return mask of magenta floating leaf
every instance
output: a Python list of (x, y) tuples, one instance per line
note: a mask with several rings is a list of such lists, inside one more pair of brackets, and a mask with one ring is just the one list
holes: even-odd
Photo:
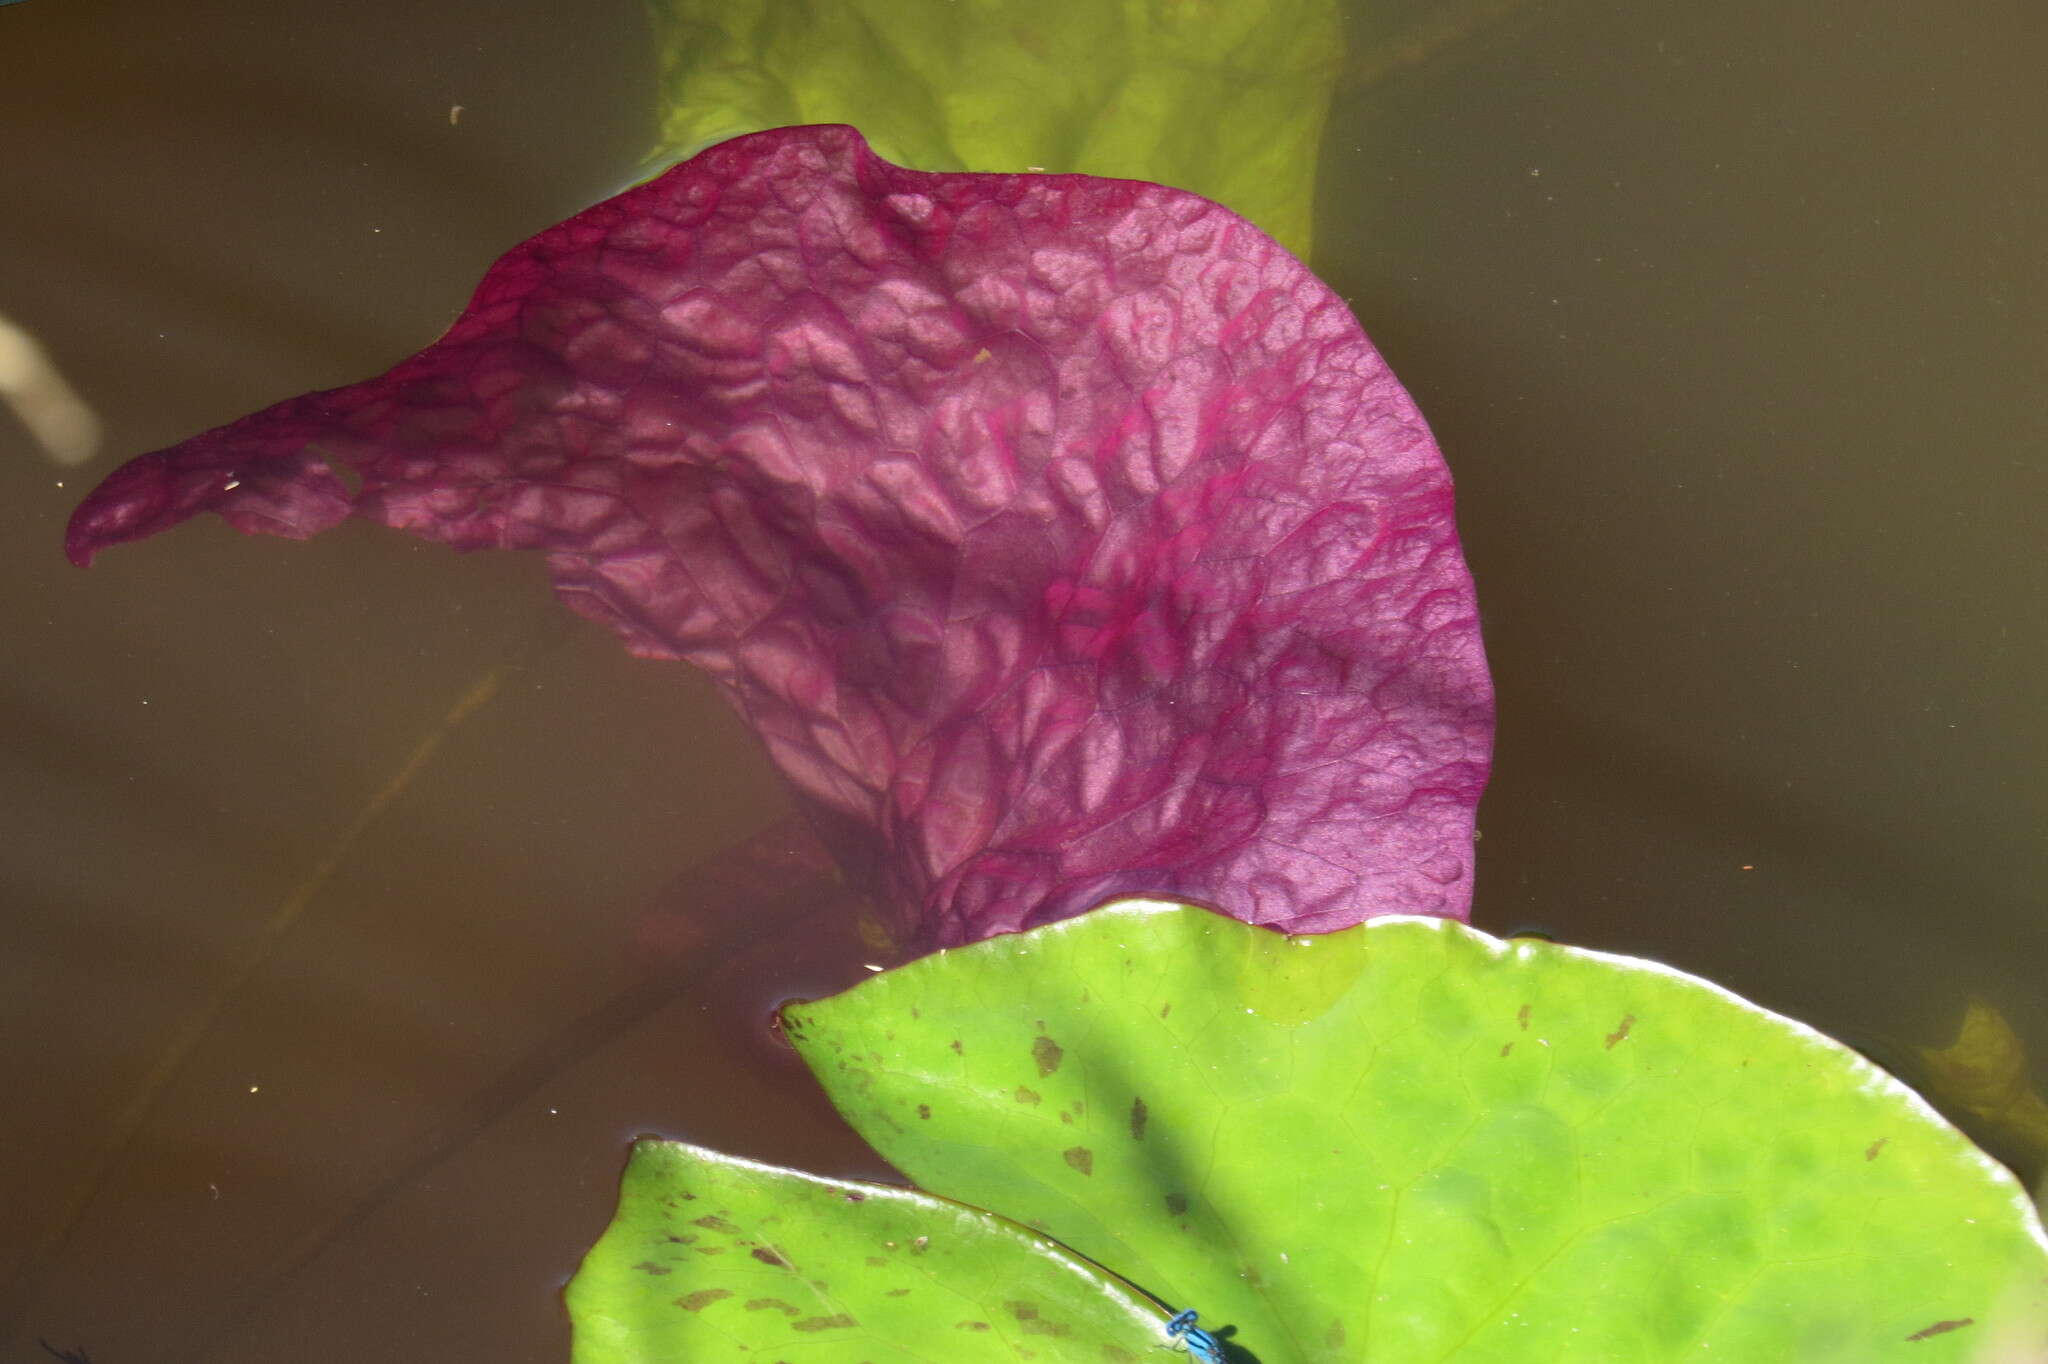
[(1260, 230), (1212, 202), (1158, 185), (1080, 177), (923, 173), (880, 162), (850, 127), (779, 129), (733, 140), (539, 235), (501, 258), (446, 336), (377, 379), (292, 400), (123, 466), (78, 509), (68, 539), (74, 561), (211, 509), (243, 531), (308, 537), (354, 514), (455, 546), (545, 550), (565, 601), (617, 631), (635, 653), (703, 666), (741, 708), (840, 854), (924, 946), (958, 943), (1071, 915), (1114, 895), (1156, 892), (1295, 931), (1327, 931), (1390, 912), (1463, 916), (1470, 900), (1473, 814), (1487, 771), (1493, 712), (1471, 585), (1453, 526), (1451, 481), (1422, 419), (1340, 300)]

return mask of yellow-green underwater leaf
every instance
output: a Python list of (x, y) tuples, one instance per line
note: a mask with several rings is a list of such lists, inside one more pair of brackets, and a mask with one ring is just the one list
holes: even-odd
[(1245, 215), (1299, 255), (1307, 255), (1319, 142), (1344, 51), (1335, 0), (949, 0), (649, 0), (662, 64), (662, 124), (655, 161), (665, 165), (732, 136), (792, 124), (847, 123), (857, 126), (882, 158), (926, 171), (1068, 172), (1154, 181), (1204, 194)]
[(1501, 942), (1449, 920), (1385, 919), (1319, 938), (1290, 938), (1189, 907), (1131, 901), (1078, 919), (924, 958), (831, 999), (784, 1010), (790, 1033), (845, 1115), (919, 1186), (1026, 1221), (1227, 1333), (1235, 1357), (1291, 1361), (1793, 1362), (2042, 1359), (2048, 1244), (2022, 1189), (1911, 1092), (1844, 1047), (1703, 982), (1657, 965), (1535, 941)]
[(618, 1214), (564, 1295), (575, 1323), (574, 1364), (697, 1364), (746, 1359), (802, 1364), (1056, 1360), (1135, 1361), (1163, 1337), (1159, 1311), (1118, 1282), (1029, 1230), (996, 1216), (909, 1190), (808, 1176), (673, 1142), (638, 1142), (623, 1180)]
[(1999, 1009), (1981, 1000), (1969, 1000), (1955, 1039), (1946, 1049), (1919, 1048), (1916, 1078), (1934, 1100), (1981, 1134), (1982, 1141), (2025, 1167), (2039, 1168), (2048, 1158), (2048, 1102), (2032, 1086), (2026, 1047)]

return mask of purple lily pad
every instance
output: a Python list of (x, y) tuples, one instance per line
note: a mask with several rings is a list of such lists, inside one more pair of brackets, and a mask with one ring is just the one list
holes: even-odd
[(1341, 301), (1262, 231), (1209, 200), (1158, 185), (1084, 177), (923, 173), (879, 161), (851, 127), (779, 128), (730, 141), (536, 236), (498, 260), (447, 335), (375, 380), (291, 400), (121, 467), (76, 511), (66, 547), (75, 562), (211, 509), (241, 530), (307, 538), (353, 514), (456, 546), (544, 550), (562, 598), (644, 654), (706, 668), (750, 721), (834, 848), (922, 947), (959, 943), (1062, 918), (1121, 894), (1156, 893), (1294, 931), (1330, 931), (1382, 913), (1463, 916), (1470, 902), (1473, 815), (1487, 772), (1493, 712), (1470, 580), (1453, 526), (1451, 479), (1416, 409)]

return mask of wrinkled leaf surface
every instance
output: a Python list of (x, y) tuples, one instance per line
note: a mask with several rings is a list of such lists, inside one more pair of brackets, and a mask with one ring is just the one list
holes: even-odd
[(500, 259), (447, 335), (378, 379), (292, 400), (121, 467), (78, 509), (68, 539), (75, 560), (210, 509), (244, 531), (308, 537), (354, 514), (457, 547), (542, 550), (564, 599), (650, 657), (689, 660), (710, 672), (759, 733), (841, 857), (922, 946), (960, 942), (1070, 915), (1120, 893), (1173, 894), (1298, 930), (1328, 930), (1379, 912), (1463, 915), (1471, 897), (1472, 818), (1489, 762), (1492, 703), (1446, 470), (1419, 415), (1340, 299), (1253, 225), (1208, 201), (1156, 185), (1078, 177), (920, 173), (879, 161), (849, 127), (787, 128), (732, 141), (543, 233)]

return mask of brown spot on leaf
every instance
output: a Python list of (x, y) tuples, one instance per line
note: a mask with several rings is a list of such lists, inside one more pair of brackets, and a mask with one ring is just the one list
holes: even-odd
[(1167, 1193), (1164, 1198), (1165, 1206), (1170, 1216), (1178, 1218), (1184, 1215), (1188, 1208), (1188, 1201), (1185, 1195), (1178, 1193)]
[(1032, 1056), (1041, 1077), (1049, 1075), (1058, 1070), (1062, 1062), (1064, 1053), (1062, 1048), (1048, 1036), (1041, 1035), (1035, 1039), (1032, 1045)]
[(716, 1302), (732, 1296), (729, 1290), (722, 1288), (710, 1288), (697, 1291), (674, 1299), (674, 1304), (692, 1312), (699, 1311)]
[(799, 1309), (783, 1300), (774, 1298), (758, 1298), (747, 1301), (744, 1305), (746, 1310), (752, 1311), (771, 1310), (780, 1312), (786, 1316), (795, 1317)]
[(660, 1265), (650, 1261), (643, 1261), (633, 1266), (637, 1270), (647, 1274), (659, 1276), (671, 1273), (672, 1269), (668, 1266)]
[(1134, 1097), (1130, 1113), (1129, 1124), (1132, 1139), (1143, 1141), (1149, 1117), (1149, 1108), (1141, 1097)]
[(1041, 1097), (1038, 1093), (1023, 1086), (1019, 1086), (1013, 1096), (1016, 1102), (1034, 1106), (1041, 1102)]
[(1628, 1014), (1622, 1018), (1615, 1031), (1607, 1035), (1605, 1039), (1605, 1047), (1610, 1050), (1620, 1042), (1627, 1038), (1635, 1020), (1634, 1014)]
[(852, 1203), (864, 1202), (868, 1196), (862, 1191), (849, 1189), (842, 1192), (842, 1198), (846, 1201)]
[(1160, 1012), (1160, 1016), (1163, 1020), (1170, 1014), (1172, 1006), (1171, 1001), (1163, 1003)]
[(750, 1253), (752, 1258), (765, 1264), (780, 1268), (790, 1268), (790, 1262), (773, 1249), (766, 1247), (756, 1247)]
[(963, 1050), (961, 1041), (958, 1039), (952, 1039), (949, 1044), (950, 1049), (957, 1054), (961, 1054)]
[(1084, 1175), (1092, 1175), (1093, 1156), (1090, 1149), (1082, 1145), (1066, 1149), (1062, 1154), (1064, 1160), (1072, 1168)]
[(922, 1254), (928, 1249), (930, 1242), (929, 1236), (920, 1235), (911, 1242), (911, 1249), (914, 1254)]
[(857, 1321), (850, 1314), (841, 1313), (830, 1316), (819, 1316), (795, 1320), (790, 1323), (791, 1329), (806, 1332), (815, 1332), (834, 1329), (845, 1329), (857, 1326)]
[(1879, 1138), (1866, 1148), (1864, 1155), (1866, 1161), (1874, 1160), (1886, 1144), (1889, 1138)]
[(1909, 1342), (1916, 1342), (1969, 1326), (1974, 1324), (1974, 1318), (1966, 1318), (1938, 1321), (1904, 1338)]
[(1022, 1302), (1010, 1302), (1005, 1304), (1015, 1318), (1023, 1334), (1063, 1337), (1071, 1334), (1071, 1328), (1064, 1323), (1046, 1320), (1033, 1304)]
[(1519, 1028), (1526, 1031), (1529, 1026), (1531, 1007), (1527, 1002), (1520, 1006), (1516, 1016)]
[(906, 1296), (912, 1291), (907, 1288), (898, 1288), (885, 1291), (885, 1296), (892, 1297), (901, 1297)]
[(929, 1120), (932, 1115), (932, 1110), (928, 1104), (921, 1103), (917, 1105), (917, 1111), (918, 1117), (922, 1120)]
[(711, 1230), (728, 1233), (736, 1232), (738, 1228), (732, 1223), (721, 1217), (714, 1215), (708, 1215), (694, 1220), (693, 1224)]
[(985, 1321), (973, 1320), (957, 1321), (955, 1329), (960, 1329), (978, 1332), (987, 1332), (993, 1329), (991, 1324)]
[(1331, 1351), (1342, 1351), (1347, 1342), (1348, 1334), (1342, 1319), (1333, 1319), (1324, 1336), (1325, 1342)]
[(1507, 1057), (1513, 1049), (1514, 1043), (1511, 1041), (1501, 1047), (1499, 1054), (1501, 1058)]

